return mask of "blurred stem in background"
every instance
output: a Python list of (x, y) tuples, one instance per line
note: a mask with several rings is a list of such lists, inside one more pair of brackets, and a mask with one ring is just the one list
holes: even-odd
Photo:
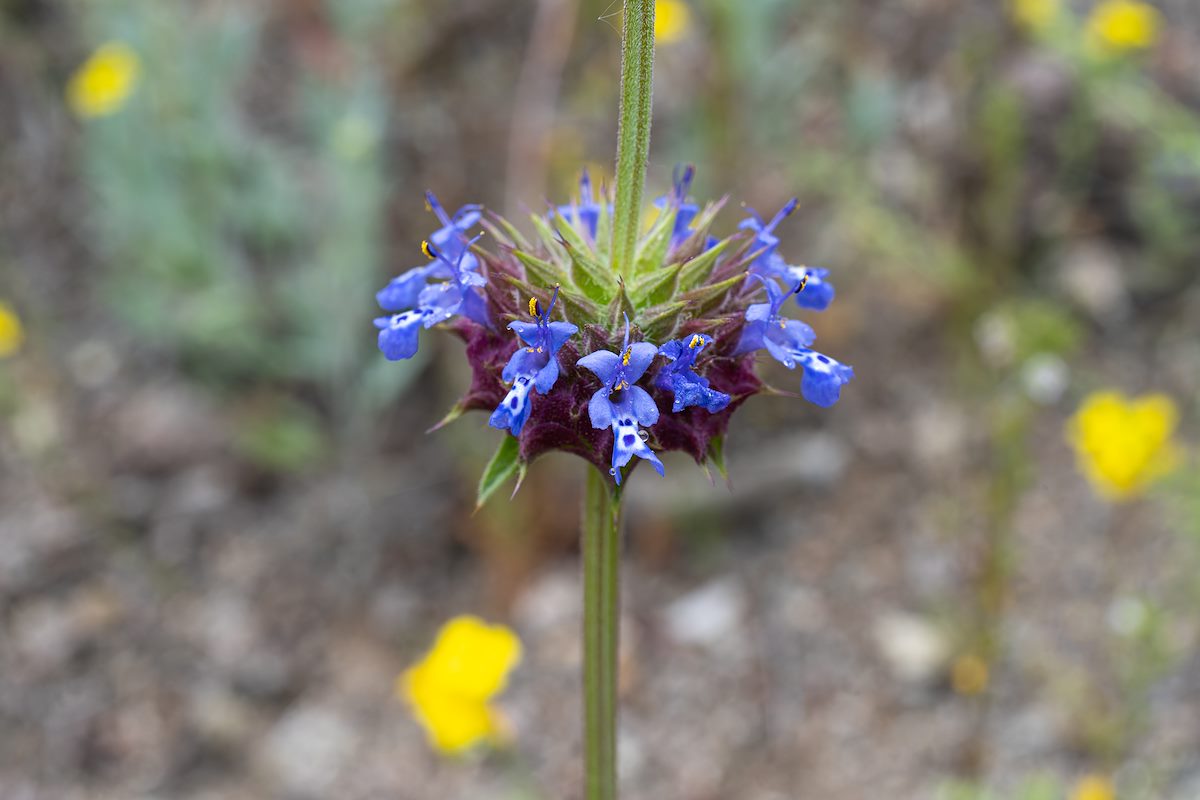
[[(619, 638), (619, 586), (620, 490), (604, 475), (588, 466), (583, 514), (584, 636), (585, 753), (586, 793), (587, 800), (611, 800), (617, 796), (616, 733), (617, 654)], [(641, 201), (645, 180), (649, 146), (654, 46), (654, 0), (629, 0), (624, 4), (619, 122), (613, 243), (613, 268), (619, 275), (633, 259), (641, 217)]]
[(520, 203), (546, 192), (547, 162), (553, 135), (555, 110), (564, 67), (571, 47), (578, 10), (578, 0), (538, 0), (537, 9), (516, 88), (510, 134), (506, 181), (506, 214), (513, 215), (520, 211)]

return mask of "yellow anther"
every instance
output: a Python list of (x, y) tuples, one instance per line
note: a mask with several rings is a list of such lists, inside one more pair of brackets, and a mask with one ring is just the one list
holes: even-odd
[(529, 314), (534, 317), (539, 316), (539, 308), (538, 301), (536, 297), (531, 297), (529, 301)]
[(429, 259), (435, 259), (436, 256), (429, 241), (424, 239), (421, 244), (421, 252)]
[(700, 346), (703, 342), (703, 338), (698, 334), (694, 334), (689, 344), (689, 348), (693, 349)]
[(794, 292), (798, 294), (803, 291), (807, 284), (809, 279), (808, 273), (806, 272), (801, 281), (798, 287)]
[(628, 347), (624, 354), (623, 353), (622, 362), (623, 366), (628, 366), (630, 362), (632, 350), (632, 347)]

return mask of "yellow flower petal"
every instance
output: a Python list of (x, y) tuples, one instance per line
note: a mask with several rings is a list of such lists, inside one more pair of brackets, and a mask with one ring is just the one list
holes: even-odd
[(657, 42), (668, 44), (682, 39), (686, 34), (691, 22), (691, 13), (687, 5), (680, 0), (656, 0), (655, 7), (655, 37)]
[(6, 358), (15, 354), (20, 348), (24, 339), (24, 331), (19, 319), (11, 308), (0, 301), (0, 358)]
[(498, 625), (492, 626), (475, 617), (461, 616), (448, 621), (438, 634), (433, 647), (422, 660), (405, 672), (397, 682), (397, 694), (411, 705), (418, 720), (425, 728), (434, 747), (445, 753), (456, 753), (484, 740), (498, 742), (503, 739), (505, 728), (487, 702), (505, 688), (509, 672), (521, 659), (521, 644), (511, 629)]
[(1059, 16), (1061, 9), (1061, 0), (1010, 0), (1010, 13), (1017, 23), (1026, 28), (1035, 32), (1040, 32), (1049, 28)]
[(1160, 14), (1154, 7), (1138, 0), (1103, 0), (1093, 10), (1087, 22), (1087, 34), (1089, 43), (1099, 50), (1111, 52), (1123, 52), (1147, 48), (1157, 40), (1160, 26)]
[(73, 111), (82, 118), (93, 118), (115, 113), (123, 106), (136, 87), (140, 74), (140, 62), (135, 52), (121, 42), (109, 42), (97, 49), (71, 77), (67, 90), (68, 102)]
[(1111, 782), (1107, 778), (1097, 775), (1087, 775), (1077, 783), (1071, 795), (1071, 800), (1115, 800), (1116, 794)]
[(1172, 439), (1178, 420), (1178, 412), (1173, 401), (1165, 395), (1150, 395), (1130, 401), (1119, 393), (1109, 391), (1091, 394), (1068, 423), (1067, 438), (1075, 449), (1079, 468), (1102, 496), (1115, 500), (1124, 500), (1142, 493), (1152, 483), (1177, 467), (1182, 457), (1180, 449)]

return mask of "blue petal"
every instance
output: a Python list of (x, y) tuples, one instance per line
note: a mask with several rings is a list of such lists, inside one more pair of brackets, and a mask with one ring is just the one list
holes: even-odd
[(577, 325), (565, 322), (550, 322), (549, 326), (551, 342), (551, 352), (557, 352), (568, 339), (578, 331)]
[(472, 289), (462, 288), (461, 293), (462, 298), (459, 312), (471, 320), (484, 327), (492, 327), (491, 317), (485, 299)]
[(495, 410), (489, 419), (489, 425), (498, 428), (507, 428), (515, 435), (519, 435), (529, 415), (531, 406), (529, 394), (532, 387), (531, 377), (522, 374), (516, 380), (508, 393)]
[(802, 395), (811, 402), (822, 407), (830, 407), (839, 400), (841, 386), (853, 378), (854, 374), (852, 367), (843, 364), (825, 355), (810, 350), (796, 354), (804, 369), (801, 385)]
[(607, 387), (621, 363), (621, 357), (610, 351), (598, 350), (576, 361), (577, 366), (581, 366), (593, 372), (601, 381)]
[(796, 302), (800, 307), (818, 311), (825, 310), (835, 298), (835, 289), (832, 284), (824, 281), (814, 282), (811, 278), (803, 291), (796, 295)]
[(373, 321), (379, 330), (378, 339), (378, 346), (388, 360), (400, 360), (410, 358), (417, 352), (419, 343), (418, 336), (422, 320), (425, 315), (425, 310), (413, 310), (387, 317), (378, 318)]
[(746, 323), (742, 330), (738, 345), (735, 349), (735, 354), (743, 354), (764, 348), (764, 333), (767, 327), (767, 322), (760, 320), (754, 320)]
[(556, 358), (551, 354), (546, 354), (549, 356), (545, 365), (542, 369), (537, 372), (535, 380), (535, 384), (538, 392), (544, 395), (550, 392), (559, 377), (559, 366)]
[(636, 455), (652, 464), (660, 476), (665, 474), (665, 469), (657, 456), (641, 438), (636, 424), (630, 419), (616, 420), (613, 425), (614, 439), (612, 463), (612, 475), (619, 486), (621, 477), (620, 469), (629, 463), (632, 457)]
[(439, 260), (431, 264), (411, 269), (393, 279), (382, 289), (376, 293), (376, 299), (381, 308), (388, 311), (403, 311), (417, 306), (420, 292), (426, 287), (426, 280), (431, 277), (449, 277), (449, 269)]
[(676, 360), (684, 350), (684, 344), (682, 340), (672, 340), (659, 347), (658, 353), (672, 361)]
[(758, 322), (765, 323), (770, 321), (772, 314), (772, 308), (770, 303), (762, 303), (758, 304), (753, 304), (748, 307), (746, 312), (745, 319), (749, 322)]
[(794, 369), (796, 365), (792, 350), (785, 345), (780, 343), (775, 336), (768, 335), (764, 340), (763, 344), (770, 355), (789, 369)]
[(633, 383), (640, 379), (657, 354), (659, 348), (648, 342), (639, 342), (630, 345), (630, 359), (628, 365), (624, 365), (625, 378), (628, 382)]
[(782, 321), (785, 327), (777, 328), (779, 340), (794, 348), (806, 348), (811, 346), (815, 340), (815, 331), (806, 323), (796, 320), (787, 319)]
[(607, 388), (601, 388), (590, 399), (588, 408), (591, 423), (595, 429), (608, 428), (612, 423), (613, 412), (612, 405), (608, 397)]
[(538, 343), (538, 325), (534, 323), (519, 321), (513, 321), (507, 327), (516, 333), (524, 343), (530, 346), (536, 346)]
[(538, 354), (525, 347), (520, 347), (513, 353), (502, 372), (503, 381), (512, 383), (519, 374), (533, 375), (544, 366), (541, 360), (542, 354)]
[(659, 413), (657, 406), (647, 391), (639, 386), (633, 385), (628, 388), (629, 400), (633, 414), (639, 424), (644, 427), (650, 427), (658, 421)]

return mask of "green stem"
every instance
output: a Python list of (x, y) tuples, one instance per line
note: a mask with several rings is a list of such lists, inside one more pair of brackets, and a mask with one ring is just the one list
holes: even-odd
[(584, 686), (586, 799), (591, 800), (614, 800), (616, 796), (616, 702), (619, 605), (620, 491), (598, 470), (588, 467), (582, 523), (583, 536), (584, 616)]
[(617, 273), (629, 277), (635, 253), (641, 217), (641, 205), (649, 149), (654, 47), (655, 0), (628, 0), (624, 3), (619, 130), (615, 181), (616, 190), (612, 252), (613, 270)]

